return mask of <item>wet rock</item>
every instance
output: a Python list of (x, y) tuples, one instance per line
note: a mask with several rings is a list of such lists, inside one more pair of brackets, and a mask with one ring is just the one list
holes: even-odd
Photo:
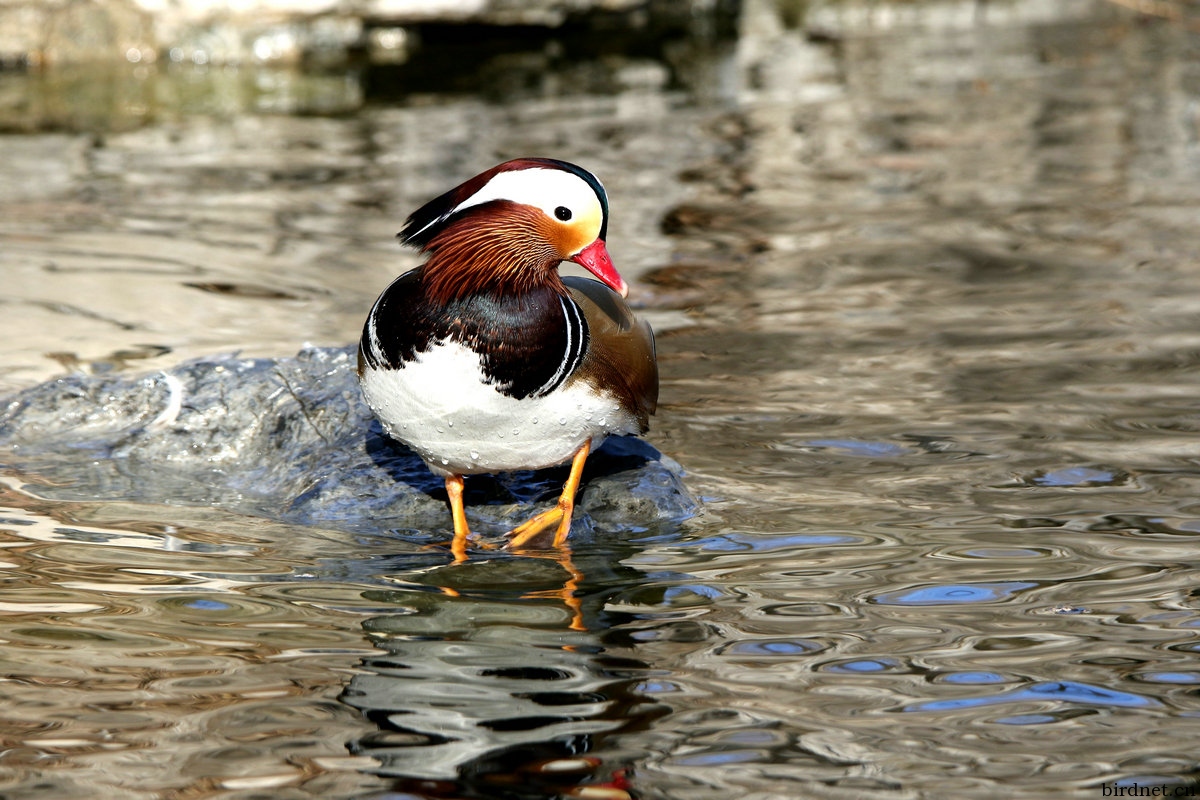
[[(211, 505), (282, 521), (353, 531), (445, 531), (450, 523), (441, 483), (412, 452), (388, 439), (359, 397), (353, 348), (309, 348), (290, 359), (253, 359), (225, 356), (195, 360), (161, 372), (138, 377), (118, 375), (75, 375), (37, 385), (0, 401), (0, 467), (16, 471), (37, 482), (37, 494), (58, 499), (121, 499), (152, 503)], [(685, 518), (695, 512), (695, 502), (681, 483), (679, 466), (639, 439), (612, 438), (589, 459), (576, 527), (581, 530), (634, 531)], [(556, 498), (567, 470), (559, 468), (468, 479), (468, 514), (481, 533), (500, 533), (531, 513), (530, 504)]]

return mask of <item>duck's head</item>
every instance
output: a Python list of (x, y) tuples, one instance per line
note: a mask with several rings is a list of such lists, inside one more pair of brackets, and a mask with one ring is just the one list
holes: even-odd
[(606, 248), (608, 208), (606, 193), (596, 176), (569, 162), (540, 158), (521, 158), (495, 166), (425, 204), (410, 216), (398, 238), (431, 254), (422, 270), (433, 294), (446, 301), (475, 291), (518, 292), (547, 284), (565, 292), (556, 269), (562, 260), (578, 263), (624, 297), (629, 289), (614, 267)]

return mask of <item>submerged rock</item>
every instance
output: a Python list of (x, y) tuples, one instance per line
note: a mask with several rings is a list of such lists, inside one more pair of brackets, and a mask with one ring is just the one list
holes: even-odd
[[(359, 397), (353, 348), (307, 348), (291, 359), (252, 359), (224, 356), (195, 360), (166, 371), (138, 377), (73, 375), (37, 385), (0, 401), (0, 465), (37, 484), (38, 495), (63, 500), (123, 499), (151, 503), (208, 505), (283, 521), (351, 531), (446, 531), (450, 523), (441, 480), (430, 473), (417, 456), (387, 437)], [(636, 531), (692, 516), (697, 505), (680, 480), (680, 467), (640, 439), (616, 438), (609, 440), (590, 457), (577, 507), (576, 530), (600, 526), (606, 531)], [(468, 516), (481, 533), (500, 533), (531, 513), (530, 503), (556, 500), (566, 468), (468, 478)]]

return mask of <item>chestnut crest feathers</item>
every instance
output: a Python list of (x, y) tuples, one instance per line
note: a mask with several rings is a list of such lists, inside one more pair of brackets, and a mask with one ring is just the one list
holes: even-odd
[(402, 242), (424, 248), (449, 224), (472, 210), (491, 203), (507, 202), (530, 206), (541, 210), (548, 218), (590, 234), (589, 241), (606, 238), (608, 206), (605, 190), (597, 178), (586, 170), (568, 162), (543, 158), (522, 158), (503, 163), (469, 180), (427, 203), (409, 216), (403, 229), (398, 235)]

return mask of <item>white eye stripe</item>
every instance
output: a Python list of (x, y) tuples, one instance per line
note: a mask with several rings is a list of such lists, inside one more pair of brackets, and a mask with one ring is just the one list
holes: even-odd
[(600, 203), (592, 187), (581, 178), (571, 173), (555, 169), (532, 168), (501, 172), (496, 175), (477, 192), (452, 210), (452, 214), (467, 208), (496, 200), (506, 200), (539, 208), (553, 218), (557, 207), (562, 206), (570, 210), (574, 219), (590, 212), (600, 212)]

